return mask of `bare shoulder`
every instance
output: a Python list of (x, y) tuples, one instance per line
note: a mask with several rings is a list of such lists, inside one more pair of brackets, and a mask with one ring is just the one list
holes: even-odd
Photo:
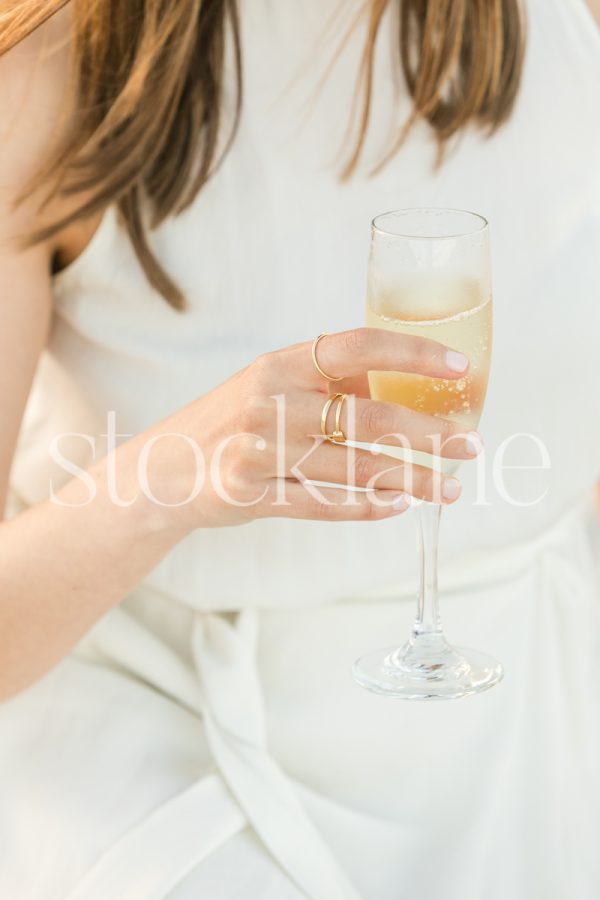
[(0, 519), (2, 515), (7, 481), (20, 423), (38, 358), (46, 340), (52, 309), (50, 270), (52, 248), (45, 243), (23, 249), (22, 239), (38, 226), (46, 224), (44, 217), (38, 214), (39, 197), (29, 197), (17, 207), (14, 202), (43, 163), (53, 142), (58, 139), (61, 127), (66, 127), (68, 111), (65, 104), (70, 74), (69, 53), (70, 11), (65, 9), (0, 57), (0, 360), (0, 408), (2, 412), (2, 427), (0, 435)]
[(68, 125), (71, 112), (69, 103), (70, 55), (70, 10), (67, 6), (54, 15), (30, 35), (0, 57), (0, 212), (0, 234), (6, 236), (6, 229), (13, 230), (15, 216), (22, 222), (33, 214), (34, 204), (25, 202), (15, 213), (9, 213), (13, 201), (33, 174), (37, 171), (50, 149)]
[(591, 12), (600, 28), (600, 0), (587, 0), (587, 2)]

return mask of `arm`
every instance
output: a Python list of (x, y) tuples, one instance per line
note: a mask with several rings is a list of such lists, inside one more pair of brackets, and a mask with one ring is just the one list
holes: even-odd
[[(103, 500), (104, 466), (100, 463), (92, 473), (98, 485), (98, 497), (92, 506), (70, 509), (47, 503), (0, 525), (0, 699), (9, 696), (32, 681), (59, 660), (100, 615), (129, 591), (175, 542), (181, 532), (159, 527), (141, 502), (123, 510), (112, 506)], [(14, 198), (40, 163), (65, 111), (63, 103), (66, 88), (67, 68), (64, 52), (49, 54), (48, 49), (66, 39), (66, 17), (61, 14), (0, 59), (0, 295), (0, 511), (4, 508), (9, 471), (22, 415), (38, 358), (46, 340), (51, 312), (50, 270), (52, 247), (45, 245), (21, 252), (16, 239), (41, 222), (33, 198), (14, 209)], [(78, 489), (76, 482), (62, 492), (66, 501)], [(126, 471), (128, 454), (126, 449), (121, 455)], [(58, 211), (54, 208), (47, 211), (49, 217)]]

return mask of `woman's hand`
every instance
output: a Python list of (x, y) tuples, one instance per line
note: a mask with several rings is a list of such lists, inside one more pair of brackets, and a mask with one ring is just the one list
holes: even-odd
[[(342, 408), (341, 427), (348, 440), (399, 444), (398, 434), (411, 449), (432, 452), (432, 437), (441, 441), (442, 455), (456, 459), (474, 458), (482, 447), (476, 434), (464, 435), (460, 426), (442, 418), (419, 413), (397, 404), (370, 400), (365, 389), (367, 370), (393, 370), (455, 380), (465, 374), (469, 360), (435, 341), (373, 329), (362, 328), (325, 336), (318, 345), (318, 362), (325, 372), (345, 375), (344, 380), (330, 384), (317, 372), (311, 357), (311, 341), (263, 355), (217, 388), (159, 424), (152, 454), (147, 457), (147, 483), (169, 517), (185, 521), (188, 528), (240, 524), (256, 518), (272, 516), (327, 520), (388, 518), (409, 506), (408, 494), (447, 503), (458, 498), (461, 484), (454, 478), (442, 479), (428, 468), (401, 462), (386, 455), (329, 442), (320, 433), (321, 414), (328, 395), (338, 391), (350, 394)], [(341, 488), (313, 486), (308, 481), (340, 483)], [(328, 431), (333, 427), (335, 402), (329, 412)], [(369, 490), (348, 493), (346, 483)]]

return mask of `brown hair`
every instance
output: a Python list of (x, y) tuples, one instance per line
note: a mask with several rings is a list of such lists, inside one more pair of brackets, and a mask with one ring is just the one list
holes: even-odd
[[(149, 199), (151, 229), (186, 208), (209, 178), (234, 137), (242, 101), (240, 34), (236, 0), (72, 0), (72, 40), (76, 112), (68, 131), (26, 190), (48, 186), (43, 206), (54, 197), (89, 192), (91, 197), (66, 217), (31, 236), (31, 242), (45, 240), (80, 218), (85, 218), (116, 202), (148, 281), (176, 308), (184, 307), (182, 293), (149, 250), (142, 217), (142, 200)], [(420, 117), (430, 122), (442, 149), (449, 138), (470, 121), (493, 131), (508, 117), (516, 97), (522, 66), (524, 39), (519, 0), (367, 0), (368, 23), (356, 94), (358, 121), (356, 142), (342, 174), (349, 177), (358, 164), (369, 124), (376, 38), (387, 7), (399, 8), (399, 58), (414, 110), (381, 164), (398, 150), (411, 124)], [(0, 55), (8, 50), (61, 8), (68, 0), (14, 0), (0, 15)], [(226, 85), (224, 75), (228, 33), (232, 36), (234, 85)], [(229, 119), (229, 138), (220, 154), (218, 147), (225, 112)]]

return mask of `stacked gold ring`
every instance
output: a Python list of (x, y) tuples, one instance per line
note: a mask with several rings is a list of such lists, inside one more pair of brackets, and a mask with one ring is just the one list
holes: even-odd
[[(340, 419), (342, 407), (347, 397), (347, 394), (341, 393), (333, 393), (327, 400), (323, 407), (321, 419), (321, 434), (329, 441), (337, 444), (346, 442), (346, 437), (341, 428), (340, 423)], [(329, 411), (332, 405), (337, 399), (338, 403), (335, 414), (335, 429), (330, 435), (327, 431), (327, 419)]]

